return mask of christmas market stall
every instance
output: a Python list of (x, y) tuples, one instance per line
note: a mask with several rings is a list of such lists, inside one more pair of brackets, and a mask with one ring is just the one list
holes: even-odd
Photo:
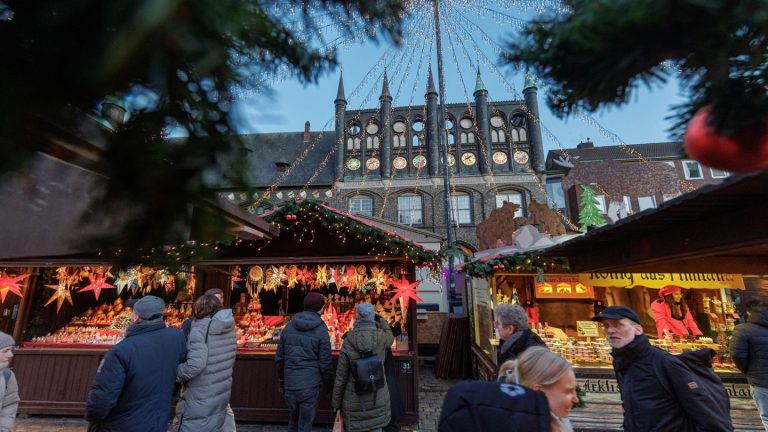
[[(238, 420), (265, 421), (287, 421), (287, 411), (280, 393), (274, 359), (280, 333), (293, 314), (302, 310), (302, 298), (310, 291), (321, 292), (327, 299), (322, 315), (327, 325), (335, 356), (342, 343), (342, 335), (353, 325), (355, 304), (364, 301), (372, 302), (379, 314), (390, 323), (397, 337), (392, 347), (406, 412), (405, 424), (418, 422), (418, 376), (416, 372), (415, 313), (419, 281), (414, 277), (417, 266), (437, 269), (440, 263), (438, 255), (394, 234), (374, 227), (363, 220), (315, 202), (289, 203), (266, 216), (266, 220), (281, 231), (280, 237), (243, 238), (230, 244), (205, 244), (216, 249), (213, 257), (182, 266), (177, 270), (144, 266), (113, 268), (103, 263), (86, 262), (52, 267), (6, 268), (0, 293), (15, 298), (22, 295), (30, 301), (22, 302), (23, 347), (17, 351), (14, 365), (22, 391), (21, 413), (83, 415), (85, 397), (100, 360), (109, 347), (120, 340), (131, 316), (126, 301), (150, 293), (166, 299), (166, 324), (177, 327), (190, 314), (193, 300), (209, 288), (221, 288), (225, 293), (225, 304), (233, 308), (236, 318), (238, 352), (234, 371), (231, 404)], [(322, 399), (318, 415), (319, 421), (333, 421), (329, 400)]]

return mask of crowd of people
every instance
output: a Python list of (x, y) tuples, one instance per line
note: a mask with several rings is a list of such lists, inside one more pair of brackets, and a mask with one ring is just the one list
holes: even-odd
[[(107, 352), (94, 379), (85, 406), (90, 432), (235, 432), (234, 414), (229, 404), (236, 351), (235, 328), (232, 311), (224, 307), (222, 290), (210, 289), (193, 304), (193, 315), (178, 329), (167, 327), (163, 320), (164, 300), (148, 295), (134, 303), (132, 321), (123, 340)], [(311, 292), (303, 300), (304, 311), (295, 315), (282, 332), (275, 359), (282, 393), (289, 412), (288, 431), (311, 432), (322, 389), (329, 394), (338, 417), (333, 431), (378, 432), (399, 431), (404, 409), (391, 348), (395, 336), (389, 324), (378, 316), (370, 303), (357, 304), (355, 326), (345, 335), (337, 366), (333, 364), (328, 330), (320, 315), (325, 301), (322, 294)], [(494, 324), (500, 337), (498, 381), (464, 381), (452, 387), (445, 397), (438, 426), (440, 431), (536, 431), (567, 432), (574, 430), (568, 416), (578, 400), (574, 370), (568, 362), (549, 350), (538, 336), (529, 330), (527, 316), (522, 306), (505, 304), (496, 308)], [(593, 319), (603, 325), (609, 342), (624, 411), (624, 430), (630, 432), (673, 431), (733, 431), (729, 399), (719, 377), (711, 370), (712, 349), (675, 356), (650, 345), (636, 312), (624, 306), (609, 306)], [(763, 423), (768, 432), (768, 305), (761, 303), (748, 304), (748, 321), (735, 329), (730, 346), (731, 355), (738, 368), (746, 375)], [(18, 385), (9, 364), (13, 356), (14, 339), (0, 331), (0, 432), (12, 431), (19, 401)], [(178, 400), (172, 419), (172, 401)]]

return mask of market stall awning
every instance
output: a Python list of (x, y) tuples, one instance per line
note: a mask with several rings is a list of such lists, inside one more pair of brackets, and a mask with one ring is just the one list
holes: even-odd
[(768, 225), (765, 221), (768, 213), (768, 171), (731, 177), (719, 184), (706, 186), (661, 204), (658, 208), (640, 212), (609, 225), (592, 230), (580, 237), (550, 248), (543, 252), (547, 257), (568, 257), (572, 269), (580, 273), (620, 271), (625, 272), (647, 272), (768, 274)]

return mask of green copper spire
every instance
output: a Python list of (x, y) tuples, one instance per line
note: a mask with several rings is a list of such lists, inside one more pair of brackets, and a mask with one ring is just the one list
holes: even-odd
[(487, 90), (482, 80), (479, 68), (479, 65), (477, 69), (477, 74), (475, 92), (481, 91), (483, 90), (487, 91)]

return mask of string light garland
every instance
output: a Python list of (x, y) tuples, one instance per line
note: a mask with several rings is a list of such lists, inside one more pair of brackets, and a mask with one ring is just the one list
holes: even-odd
[(569, 272), (566, 260), (558, 258), (543, 257), (531, 252), (526, 252), (494, 257), (490, 257), (465, 263), (461, 269), (462, 273), (474, 278), (487, 278), (497, 272), (532, 273), (543, 274), (548, 272), (551, 273)]

